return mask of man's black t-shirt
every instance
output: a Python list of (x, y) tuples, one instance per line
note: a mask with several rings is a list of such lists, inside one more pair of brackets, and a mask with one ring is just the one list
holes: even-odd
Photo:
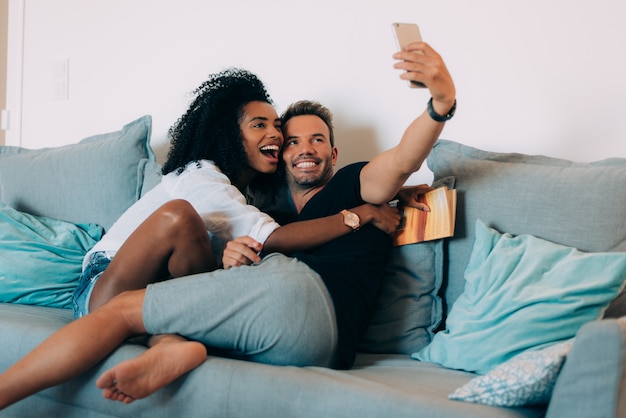
[[(338, 344), (337, 355), (334, 367), (344, 369), (352, 367), (358, 342), (367, 329), (383, 276), (391, 241), (389, 235), (368, 223), (358, 230), (311, 250), (290, 254), (305, 263), (321, 276), (333, 300), (338, 328)], [(338, 171), (324, 188), (311, 198), (304, 207), (300, 214), (296, 214), (295, 206), (291, 202), (292, 219), (288, 220), (283, 205), (280, 215), (272, 213), (272, 208), (261, 205), (260, 209), (275, 217), (280, 224), (295, 220), (309, 220), (336, 214), (345, 209), (350, 209), (365, 203), (361, 197), (359, 174), (366, 162), (349, 165)]]

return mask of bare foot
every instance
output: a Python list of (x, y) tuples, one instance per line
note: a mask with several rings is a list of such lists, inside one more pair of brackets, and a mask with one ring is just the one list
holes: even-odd
[(130, 403), (137, 399), (144, 398), (177, 379), (179, 377), (198, 366), (206, 359), (207, 353), (206, 348), (200, 343), (186, 340), (179, 336), (173, 335), (165, 335), (151, 338), (151, 347), (139, 356), (133, 359), (127, 360), (115, 366), (102, 374), (96, 382), (96, 386), (103, 390), (103, 396), (108, 399), (125, 403)]

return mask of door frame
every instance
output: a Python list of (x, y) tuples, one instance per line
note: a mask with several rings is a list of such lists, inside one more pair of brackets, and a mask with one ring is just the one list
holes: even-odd
[(7, 54), (6, 59), (7, 70), (6, 89), (6, 107), (2, 117), (3, 121), (6, 125), (5, 136), (5, 145), (21, 146), (22, 116), (23, 61), (24, 57), (25, 0), (8, 0)]

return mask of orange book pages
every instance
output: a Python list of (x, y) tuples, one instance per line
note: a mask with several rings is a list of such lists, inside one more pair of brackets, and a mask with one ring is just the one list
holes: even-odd
[(434, 240), (453, 236), (456, 216), (456, 190), (449, 190), (445, 187), (440, 187), (429, 192), (424, 195), (421, 200), (429, 206), (431, 212), (425, 212), (412, 207), (402, 207), (402, 220), (399, 228), (394, 235), (394, 246), (404, 245), (418, 242)]

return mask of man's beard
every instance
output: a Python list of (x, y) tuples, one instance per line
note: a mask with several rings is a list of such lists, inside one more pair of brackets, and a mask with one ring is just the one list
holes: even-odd
[(324, 185), (328, 183), (333, 174), (332, 164), (328, 164), (324, 170), (320, 175), (316, 176), (304, 176), (299, 178), (293, 175), (289, 175), (291, 183), (295, 184), (301, 189), (309, 189), (319, 187)]
[(323, 182), (321, 177), (313, 178), (308, 177), (303, 179), (292, 177), (291, 179), (292, 183), (298, 186), (299, 188), (304, 189), (312, 188), (317, 187), (321, 184), (323, 184)]

